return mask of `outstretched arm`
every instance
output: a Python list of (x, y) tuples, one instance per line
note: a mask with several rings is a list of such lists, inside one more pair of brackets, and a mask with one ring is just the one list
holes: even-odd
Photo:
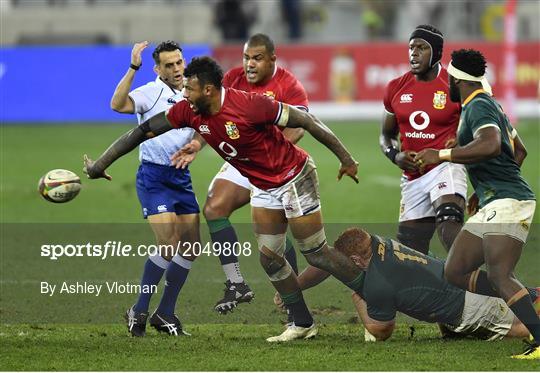
[(357, 163), (342, 143), (328, 127), (317, 118), (309, 113), (291, 106), (284, 104), (283, 110), (288, 110), (288, 119), (285, 125), (290, 128), (303, 128), (311, 134), (312, 136), (329, 149), (337, 156), (341, 163), (341, 167), (338, 174), (338, 181), (345, 174), (349, 176), (358, 184), (358, 179), (356, 175), (358, 170)]
[(91, 179), (100, 178), (106, 178), (110, 180), (112, 178), (104, 172), (114, 161), (132, 150), (145, 140), (159, 135), (166, 132), (172, 128), (166, 117), (166, 111), (151, 118), (137, 127), (130, 130), (113, 142), (101, 156), (95, 161), (93, 161), (85, 155), (84, 158), (84, 166), (83, 170)]

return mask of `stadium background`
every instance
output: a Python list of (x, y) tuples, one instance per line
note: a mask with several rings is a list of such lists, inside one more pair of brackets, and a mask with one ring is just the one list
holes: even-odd
[[(1, 1), (0, 69), (1, 197), (0, 357), (2, 369), (181, 370), (321, 370), (483, 369), (530, 370), (530, 365), (511, 361), (505, 357), (519, 348), (519, 341), (486, 344), (478, 341), (440, 342), (434, 326), (404, 320), (388, 345), (365, 345), (347, 290), (333, 279), (306, 293), (306, 299), (321, 326), (321, 336), (312, 342), (268, 347), (263, 338), (279, 331), (284, 317), (272, 308), (272, 289), (254, 255), (241, 258), (241, 266), (257, 297), (252, 305), (243, 305), (233, 314), (221, 318), (210, 309), (222, 287), (222, 272), (216, 259), (203, 256), (195, 264), (178, 304), (178, 314), (194, 337), (188, 340), (170, 340), (151, 333), (143, 342), (128, 339), (119, 315), (133, 302), (134, 295), (40, 295), (40, 281), (137, 282), (144, 258), (136, 257), (101, 260), (94, 258), (63, 258), (55, 262), (40, 256), (39, 247), (45, 243), (75, 243), (116, 241), (153, 243), (148, 225), (142, 221), (134, 186), (137, 155), (134, 151), (110, 168), (114, 182), (83, 180), (83, 190), (76, 200), (64, 205), (47, 204), (35, 191), (38, 178), (52, 168), (66, 168), (80, 173), (83, 152), (95, 157), (113, 140), (136, 122), (135, 117), (113, 113), (108, 104), (115, 86), (127, 68), (132, 43), (143, 39), (154, 43), (170, 38), (181, 42), (188, 60), (198, 54), (213, 54), (226, 69), (241, 62), (242, 39), (224, 16), (237, 1), (99, 0)], [(380, 154), (377, 140), (383, 88), (387, 81), (407, 70), (406, 42), (411, 29), (419, 23), (433, 23), (445, 33), (445, 63), (452, 48), (473, 47), (485, 52), (495, 93), (505, 104), (530, 152), (522, 171), (535, 192), (539, 193), (540, 137), (538, 93), (540, 73), (539, 1), (283, 1), (240, 1), (231, 24), (245, 20), (247, 33), (266, 32), (276, 40), (278, 63), (295, 72), (309, 93), (312, 112), (325, 119), (360, 162), (360, 184), (335, 180), (338, 163), (332, 154), (307, 135), (300, 144), (315, 157), (319, 170), (323, 208), (330, 240), (345, 227), (356, 224), (393, 236), (399, 207), (399, 170)], [(201, 153), (192, 168), (194, 187), (202, 204), (208, 184), (222, 162), (211, 149)], [(517, 274), (526, 283), (539, 284), (538, 213)], [(234, 214), (242, 242), (253, 242), (247, 207)], [(154, 79), (150, 47), (143, 54), (143, 68), (137, 73), (134, 87)], [(432, 242), (436, 255), (445, 256), (436, 238)], [(148, 350), (161, 351), (149, 358), (140, 358)], [(416, 326), (416, 335), (410, 339), (408, 324)], [(201, 360), (201, 351), (213, 350), (212, 356)], [(207, 229), (203, 222), (200, 229), (207, 241)], [(515, 18), (508, 17), (514, 3)], [(170, 355), (179, 352), (179, 359), (173, 360)]]

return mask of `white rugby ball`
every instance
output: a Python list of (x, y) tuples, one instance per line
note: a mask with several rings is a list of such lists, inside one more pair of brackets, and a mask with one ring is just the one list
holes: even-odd
[(81, 182), (79, 176), (69, 170), (61, 169), (55, 169), (48, 172), (39, 180), (38, 189), (40, 195), (48, 201), (56, 203), (62, 203), (70, 201), (77, 196), (81, 189)]

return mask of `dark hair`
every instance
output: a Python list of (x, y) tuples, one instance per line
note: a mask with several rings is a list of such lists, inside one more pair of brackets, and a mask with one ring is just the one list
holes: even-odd
[(485, 75), (486, 69), (486, 62), (485, 58), (482, 53), (476, 50), (472, 49), (460, 49), (452, 52), (451, 56), (452, 60), (452, 65), (456, 68), (473, 76), (478, 77)]
[(212, 84), (217, 88), (221, 88), (222, 84), (223, 75), (223, 71), (216, 61), (209, 57), (205, 56), (201, 57), (197, 57), (193, 58), (186, 68), (184, 72), (184, 77), (189, 78), (195, 76), (198, 78), (200, 86), (202, 87), (207, 84)]
[(152, 54), (152, 56), (157, 66), (160, 62), (160, 60), (159, 56), (161, 52), (166, 52), (178, 50), (182, 53), (182, 49), (180, 46), (177, 42), (170, 40), (166, 40), (168, 41), (161, 42), (154, 50)]
[(271, 55), (275, 53), (275, 46), (273, 41), (268, 35), (260, 33), (256, 33), (258, 34), (253, 35), (247, 40), (246, 44), (250, 47), (259, 46), (263, 46), (265, 47), (267, 52)]
[(442, 37), (444, 37), (443, 36), (442, 32), (433, 26), (428, 24), (424, 24), (426, 25), (419, 25), (415, 28), (418, 29), (423, 29), (439, 35)]

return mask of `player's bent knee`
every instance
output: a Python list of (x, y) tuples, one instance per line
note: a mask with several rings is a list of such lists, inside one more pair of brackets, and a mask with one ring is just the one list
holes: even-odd
[(448, 203), (444, 203), (435, 209), (436, 215), (436, 222), (438, 225), (444, 223), (448, 221), (457, 223), (462, 224), (464, 220), (464, 211), (461, 206), (454, 202), (450, 202)]
[[(327, 242), (325, 232), (322, 227), (319, 231), (306, 238), (302, 239), (296, 239), (299, 249), (309, 262), (310, 258), (321, 256), (322, 249), (326, 246)], [(318, 253), (320, 255), (314, 255)]]
[(453, 267), (448, 265), (447, 261), (444, 268), (444, 276), (447, 281), (452, 284), (456, 286), (460, 286), (460, 284), (462, 284), (465, 274), (463, 273), (458, 269), (453, 268)]
[(203, 214), (206, 220), (215, 220), (221, 218), (226, 218), (230, 216), (232, 212), (229, 207), (224, 204), (217, 201), (211, 200), (207, 200), (207, 201), (203, 208)]
[(281, 260), (274, 258), (269, 257), (262, 253), (260, 253), (260, 262), (263, 268), (267, 274), (269, 279), (273, 282), (280, 281), (284, 280), (290, 276), (292, 272), (292, 268), (287, 261), (283, 257)]
[(270, 251), (274, 254), (279, 257), (283, 257), (284, 255), (286, 243), (286, 234), (284, 233), (282, 234), (256, 234), (257, 241), (258, 243), (258, 247), (259, 251), (263, 251), (263, 248)]

